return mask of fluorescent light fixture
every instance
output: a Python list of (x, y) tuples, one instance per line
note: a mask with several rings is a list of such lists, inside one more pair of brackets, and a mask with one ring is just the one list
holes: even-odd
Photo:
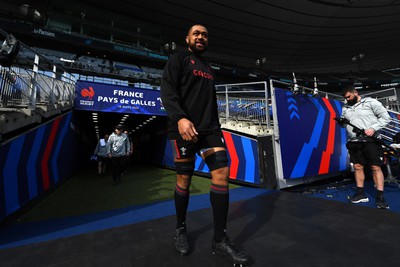
[(74, 60), (70, 59), (66, 59), (61, 57), (60, 60), (64, 62), (68, 62), (71, 63), (76, 62)]

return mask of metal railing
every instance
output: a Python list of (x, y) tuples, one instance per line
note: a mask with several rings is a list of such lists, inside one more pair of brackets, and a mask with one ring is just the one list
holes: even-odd
[[(218, 109), (220, 119), (225, 127), (230, 127), (239, 130), (244, 130), (256, 125), (269, 129), (273, 124), (273, 118), (272, 114), (273, 110), (271, 98), (271, 92), (267, 82), (253, 82), (249, 83), (228, 84), (216, 85)], [(392, 114), (397, 114), (397, 118), (400, 118), (400, 105), (398, 101), (396, 88), (391, 88), (367, 93), (359, 93), (363, 97), (372, 97), (378, 99)], [(392, 118), (391, 123), (382, 131), (385, 133), (382, 137), (388, 141), (392, 141), (393, 135), (400, 131), (400, 120)], [(293, 84), (276, 80), (269, 80), (270, 87), (275, 87), (284, 89), (293, 90)], [(345, 101), (342, 95), (318, 90), (318, 96), (341, 101)], [(315, 97), (316, 89), (302, 86), (298, 86), (298, 93)]]
[[(72, 107), (75, 93), (75, 78), (60, 67), (55, 66), (43, 56), (37, 53), (26, 45), (21, 42), (21, 51), (27, 50), (32, 53), (19, 53), (14, 60), (14, 64), (10, 67), (6, 67), (0, 66), (0, 107), (4, 111), (7, 109), (28, 109), (35, 110), (38, 105), (45, 106), (55, 106), (59, 105)], [(0, 29), (0, 38), (5, 39), (7, 33)], [(23, 54), (29, 54), (33, 55), (32, 57), (20, 56)]]
[[(46, 58), (21, 42), (21, 51), (28, 51), (31, 53), (18, 53), (11, 64), (0, 65), (0, 142), (10, 139), (22, 129), (39, 124), (45, 120), (69, 110), (73, 107), (75, 95), (75, 78), (64, 70), (61, 66), (55, 66)], [(0, 39), (8, 34), (0, 29)]]
[(270, 108), (271, 103), (269, 97), (267, 82), (254, 82), (250, 83), (228, 84), (216, 85), (218, 109), (220, 118), (225, 121), (233, 120), (240, 121), (245, 121), (257, 125), (263, 125), (270, 126), (271, 123), (270, 118)]

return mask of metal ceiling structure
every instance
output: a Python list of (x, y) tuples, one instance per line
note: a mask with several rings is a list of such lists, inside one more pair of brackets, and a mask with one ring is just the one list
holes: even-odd
[[(0, 17), (18, 14), (25, 5), (29, 6), (26, 18), (32, 19), (39, 16), (48, 29), (65, 27), (64, 31), (69, 33), (70, 38), (80, 35), (138, 47), (162, 53), (166, 43), (176, 43), (178, 50), (186, 49), (185, 37), (188, 29), (194, 24), (203, 24), (209, 29), (209, 49), (205, 56), (214, 63), (240, 67), (265, 73), (279, 72), (291, 74), (291, 72), (316, 75), (328, 74), (339, 83), (347, 73), (362, 73), (362, 79), (373, 79), (365, 74), (369, 71), (377, 73), (386, 79), (396, 79), (396, 75), (391, 74), (384, 69), (400, 68), (400, 36), (398, 32), (400, 25), (400, 0), (248, 0), (244, 1), (234, 0), (120, 0), (108, 1), (86, 0), (4, 0), (0, 10)], [(51, 42), (51, 38), (43, 39), (37, 34), (26, 37), (25, 42), (34, 46), (62, 50), (82, 54), (97, 53), (100, 57), (105, 50), (90, 51), (90, 45), (85, 45), (72, 41), (68, 43), (58, 40)], [(139, 65), (150, 61), (134, 57), (125, 58), (114, 53), (103, 56), (113, 57), (117, 60), (127, 60)], [(103, 121), (110, 127), (121, 119), (122, 114), (115, 114), (109, 118), (102, 114)], [(133, 130), (149, 118), (136, 117), (125, 123)], [(166, 63), (158, 61), (158, 67)], [(335, 75), (343, 72), (343, 76)]]
[[(398, 67), (400, 56), (400, 36), (398, 32), (400, 25), (400, 0), (282, 0), (278, 1), (268, 0), (219, 0), (120, 0), (108, 1), (86, 0), (6, 0), (0, 10), (9, 8), (2, 14), (11, 13), (12, 5), (15, 9), (26, 4), (33, 10), (38, 10), (42, 15), (42, 19), (47, 19), (47, 26), (67, 24), (72, 25), (72, 32), (80, 32), (84, 35), (128, 43), (139, 43), (144, 47), (161, 50), (164, 43), (175, 42), (182, 50), (186, 47), (185, 38), (188, 28), (194, 24), (204, 24), (209, 30), (210, 46), (206, 56), (214, 61), (249, 68), (260, 68), (266, 71), (308, 72), (318, 73), (379, 70)], [(262, 65), (255, 65), (258, 59), (264, 59)], [(35, 13), (29, 11), (27, 16), (35, 17)], [(81, 24), (85, 24), (85, 28), (77, 29)]]
[[(334, 72), (368, 70), (380, 70), (400, 66), (400, 37), (398, 33), (400, 26), (400, 0), (282, 0), (278, 1), (266, 0), (228, 0), (224, 1), (210, 0), (137, 0), (133, 1), (117, 0), (110, 2), (85, 0), (79, 2), (81, 6), (91, 6), (147, 22), (160, 30), (165, 41), (173, 41), (185, 47), (184, 39), (188, 28), (192, 25), (198, 23), (206, 25), (210, 35), (209, 57), (241, 66), (253, 67), (257, 59), (266, 58), (263, 68), (267, 70), (297, 72)], [(132, 25), (135, 31), (136, 25)]]

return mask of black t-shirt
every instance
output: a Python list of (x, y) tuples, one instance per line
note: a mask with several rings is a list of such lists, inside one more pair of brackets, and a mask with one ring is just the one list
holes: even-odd
[(177, 123), (181, 118), (186, 118), (192, 122), (199, 133), (205, 133), (214, 131), (220, 128), (214, 82), (214, 75), (211, 68), (203, 58), (189, 51), (187, 52), (179, 52), (172, 55), (166, 65), (163, 74), (161, 85), (161, 93), (162, 103), (169, 117), (169, 131), (178, 131)]

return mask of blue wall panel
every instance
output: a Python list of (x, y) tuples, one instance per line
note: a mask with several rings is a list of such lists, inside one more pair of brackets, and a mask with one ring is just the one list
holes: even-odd
[(302, 94), (294, 94), (290, 91), (283, 89), (275, 89), (277, 112), (277, 116), (279, 124), (279, 134), (283, 175), (285, 179), (301, 178), (341, 172), (347, 170), (349, 165), (347, 154), (347, 149), (345, 153), (346, 134), (345, 129), (338, 126), (336, 122), (332, 118), (340, 117), (341, 111), (341, 103), (336, 100), (331, 100), (319, 97), (309, 97)]
[(72, 111), (59, 117), (9, 141), (0, 147), (0, 221), (24, 207), (31, 201), (47, 192), (53, 190), (59, 183), (63, 181), (82, 166), (82, 153), (76, 152), (76, 148), (82, 148), (80, 141), (79, 134), (76, 129)]
[[(261, 185), (260, 178), (258, 151), (257, 141), (248, 137), (226, 131), (223, 131), (228, 153), (228, 157), (230, 169), (230, 180), (232, 180), (255, 185)], [(171, 148), (171, 144), (167, 141), (164, 151), (164, 157), (162, 165), (167, 167), (174, 168), (173, 157), (173, 153)], [(209, 169), (206, 163), (200, 156), (196, 155), (195, 166), (195, 171), (206, 176), (209, 176)]]

